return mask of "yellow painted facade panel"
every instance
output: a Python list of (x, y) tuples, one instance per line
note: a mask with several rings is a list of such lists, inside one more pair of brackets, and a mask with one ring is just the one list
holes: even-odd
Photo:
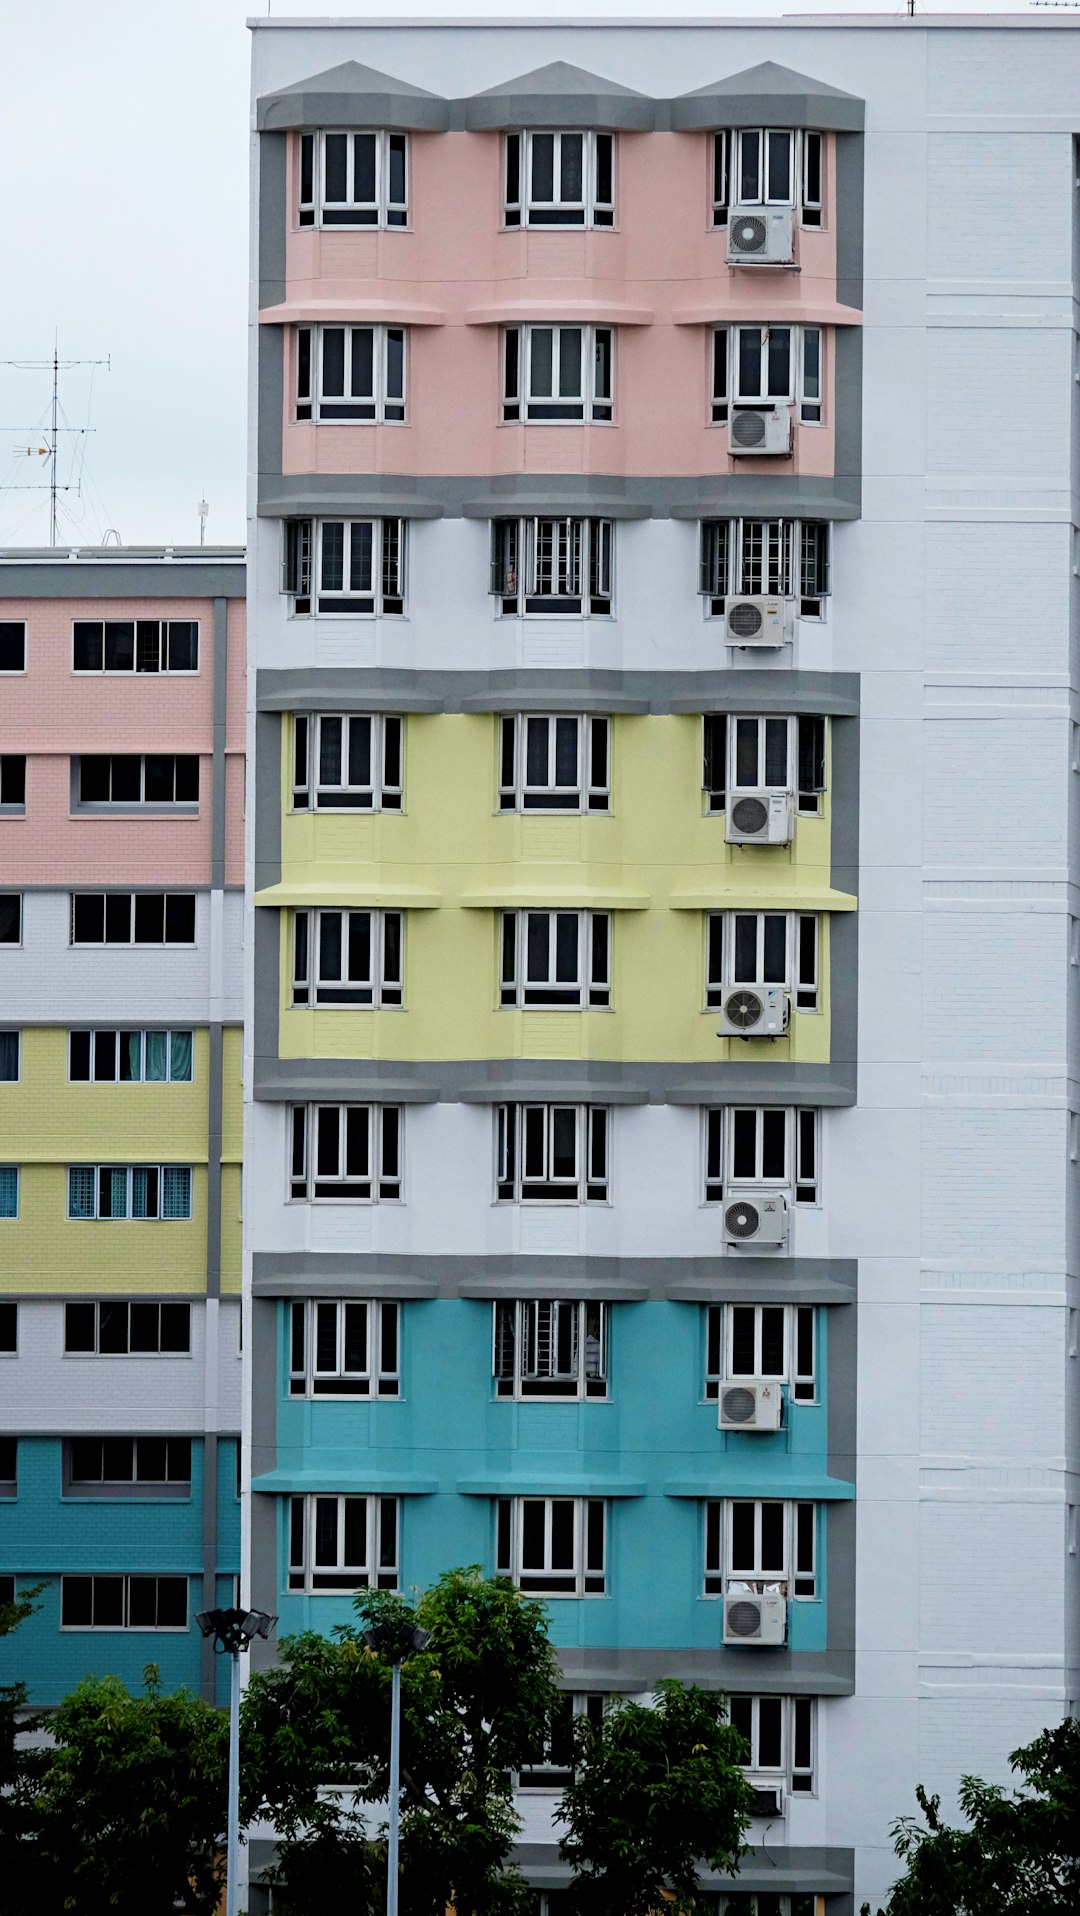
[(206, 1167), (192, 1169), (192, 1219), (183, 1221), (115, 1220), (104, 1221), (70, 1220), (67, 1216), (67, 1164), (24, 1163), (20, 1176), (19, 1219), (0, 1222), (0, 1288), (11, 1293), (82, 1292), (89, 1294), (159, 1294), (200, 1292), (205, 1289), (206, 1211)]

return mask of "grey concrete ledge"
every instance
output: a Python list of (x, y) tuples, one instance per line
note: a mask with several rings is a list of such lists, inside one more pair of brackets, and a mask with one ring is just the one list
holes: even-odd
[(854, 1692), (854, 1651), (793, 1652), (786, 1648), (757, 1652), (719, 1645), (714, 1649), (616, 1648), (561, 1648), (558, 1654), (563, 1675), (573, 1687), (625, 1692), (649, 1687), (665, 1676), (706, 1689), (755, 1692), (764, 1689), (792, 1694), (845, 1695)]
[(588, 128), (599, 131), (653, 131), (657, 122), (657, 102), (651, 97), (563, 61), (555, 62), (456, 102), (455, 119), (467, 130)]
[(245, 598), (247, 587), (243, 553), (234, 553), (220, 560), (183, 558), (173, 559), (45, 559), (36, 563), (0, 556), (0, 598), (83, 598), (107, 600), (121, 598)]
[[(751, 1847), (743, 1859), (737, 1876), (721, 1876), (703, 1869), (699, 1880), (706, 1891), (733, 1890), (741, 1892), (848, 1894), (853, 1890), (854, 1851), (831, 1847), (785, 1846), (771, 1842), (759, 1848)], [(557, 1843), (545, 1844), (517, 1844), (510, 1854), (532, 1889), (552, 1891), (569, 1888), (572, 1878), (570, 1867), (560, 1860)], [(269, 1855), (261, 1867), (269, 1867)]]
[(492, 712), (559, 710), (633, 714), (726, 711), (807, 713), (857, 717), (860, 705), (860, 683), (858, 674), (790, 670), (781, 674), (761, 670), (671, 671), (624, 671), (583, 668), (510, 669), (497, 671), (427, 670), (359, 666), (261, 669), (256, 680), (256, 708), (263, 712), (315, 711)]
[(409, 1103), (497, 1103), (507, 1100), (555, 1098), (620, 1105), (643, 1104), (716, 1104), (746, 1100), (769, 1103), (807, 1103), (835, 1108), (856, 1103), (856, 1062), (810, 1063), (719, 1063), (714, 1067), (669, 1063), (618, 1063), (576, 1060), (524, 1059), (407, 1062), (363, 1059), (290, 1059), (258, 1052), (255, 1059), (254, 1098), (260, 1102), (299, 1102), (311, 1098), (380, 1099)]
[(266, 1299), (317, 1296), (376, 1296), (423, 1299), (432, 1298), (588, 1297), (611, 1302), (679, 1301), (698, 1304), (725, 1301), (817, 1303), (828, 1306), (853, 1304), (857, 1289), (857, 1262), (852, 1259), (767, 1258), (730, 1256), (675, 1258), (600, 1257), (575, 1254), (383, 1254), (371, 1252), (254, 1251), (252, 1262), (253, 1296)]
[(862, 99), (768, 60), (740, 73), (706, 85), (669, 101), (669, 125), (676, 131), (709, 130), (747, 126), (775, 126), (860, 133), (865, 123), (865, 104)]
[(342, 127), (366, 127), (398, 131), (446, 132), (450, 125), (450, 101), (406, 81), (351, 60), (336, 67), (259, 98), (256, 105), (256, 127), (261, 132)]
[[(264, 517), (317, 516), (324, 513), (375, 514), (423, 519), (443, 516), (477, 518), (568, 512), (624, 520), (659, 518), (695, 519), (725, 516), (802, 516), (837, 521), (857, 520), (861, 511), (861, 481), (857, 470), (832, 477), (779, 473), (762, 477), (736, 474), (640, 477), (598, 474), (425, 475), (422, 479), (392, 474), (283, 474), (263, 470), (258, 481), (258, 513)], [(837, 416), (851, 410), (857, 427), (860, 396), (856, 391), (849, 406), (846, 395)], [(263, 334), (279, 329), (261, 328)]]

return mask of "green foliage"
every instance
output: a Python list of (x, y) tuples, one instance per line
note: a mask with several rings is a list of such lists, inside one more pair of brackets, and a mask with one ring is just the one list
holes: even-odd
[(117, 1677), (87, 1678), (62, 1702), (47, 1724), (54, 1743), (39, 1781), (33, 1909), (36, 1916), (177, 1916), (208, 1916), (216, 1910), (224, 1878), (221, 1839), (227, 1817), (227, 1721), (221, 1711), (184, 1690), (161, 1695), (156, 1665), (146, 1666), (146, 1694), (133, 1697)]
[(24, 1621), (40, 1607), (34, 1600), (47, 1588), (46, 1582), (41, 1582), (15, 1595), (14, 1600), (8, 1603), (0, 1603), (0, 1638), (9, 1635)]
[(740, 1766), (747, 1756), (744, 1741), (728, 1722), (726, 1697), (670, 1681), (659, 1684), (654, 1708), (620, 1701), (606, 1712), (598, 1729), (579, 1721), (577, 1770), (557, 1813), (568, 1828), (559, 1848), (575, 1870), (574, 1905), (586, 1916), (648, 1916), (660, 1909), (673, 1916), (694, 1910), (699, 1892), (698, 1868), (702, 1862), (720, 1873), (734, 1871), (745, 1849), (751, 1792)]
[[(27, 1744), (26, 1738), (36, 1725), (26, 1714), (27, 1690), (22, 1682), (0, 1686), (0, 1878), (5, 1916), (29, 1916), (31, 1891), (29, 1859), (36, 1839), (38, 1821), (34, 1805), (36, 1790), (46, 1760), (45, 1753)], [(0, 1604), (0, 1638), (10, 1635), (39, 1607), (34, 1601), (47, 1586), (42, 1582), (20, 1593), (11, 1603)]]
[(525, 1888), (506, 1860), (518, 1827), (508, 1773), (536, 1755), (557, 1707), (557, 1664), (547, 1637), (544, 1608), (503, 1579), (486, 1579), (475, 1566), (449, 1572), (413, 1606), (396, 1594), (363, 1591), (355, 1600), (359, 1624), (338, 1628), (332, 1642), (311, 1633), (281, 1640), (279, 1667), (253, 1676), (243, 1704), (244, 1816), (271, 1815), (279, 1832), (278, 1899), (291, 1916), (306, 1916), (345, 1904), (360, 1913), (382, 1907), (385, 1875), (385, 1832), (368, 1830), (355, 1804), (388, 1801), (391, 1667), (363, 1644), (362, 1630), (377, 1622), (430, 1631), (430, 1643), (402, 1665), (401, 1916), (441, 1916), (450, 1902), (459, 1916), (498, 1916), (523, 1904)]
[[(940, 1799), (919, 1788), (915, 1791), (924, 1821), (906, 1816), (893, 1826), (894, 1849), (907, 1869), (891, 1891), (883, 1916), (1072, 1916), (1080, 1909), (1080, 1723), (1071, 1719), (1043, 1732), (1033, 1743), (1012, 1753), (1009, 1764), (1023, 1778), (1026, 1789), (1013, 1793), (969, 1775), (962, 1778), (958, 1800), (969, 1827), (955, 1829), (941, 1821)], [(869, 1916), (869, 1905), (863, 1905), (862, 1916)]]

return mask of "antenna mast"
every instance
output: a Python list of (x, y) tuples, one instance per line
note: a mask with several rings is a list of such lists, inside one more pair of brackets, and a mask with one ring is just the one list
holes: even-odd
[[(51, 427), (47, 443), (43, 446), (29, 446), (24, 449), (29, 457), (36, 453), (47, 457), (49, 464), (50, 521), (50, 546), (55, 548), (58, 543), (58, 493), (79, 488), (61, 484), (58, 475), (59, 436), (62, 432), (83, 437), (91, 428), (73, 428), (59, 424), (59, 371), (82, 366), (95, 367), (104, 365), (107, 370), (111, 370), (111, 355), (104, 359), (59, 361), (58, 340), (54, 334), (54, 351), (50, 361), (35, 361), (5, 360), (0, 363), (24, 370), (52, 370)], [(12, 490), (39, 490), (32, 487), (13, 487)]]

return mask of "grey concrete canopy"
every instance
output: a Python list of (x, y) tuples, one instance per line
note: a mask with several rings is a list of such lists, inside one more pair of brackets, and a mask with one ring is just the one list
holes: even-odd
[(651, 131), (656, 124), (654, 100), (648, 96), (560, 60), (463, 100), (464, 126), (469, 130), (539, 128), (585, 128), (604, 131)]
[(410, 83), (352, 60), (263, 97), (257, 101), (257, 127), (260, 132), (332, 127), (369, 127), (393, 130), (446, 131), (450, 124), (450, 102)]
[(865, 110), (862, 99), (768, 60), (742, 72), (680, 96), (670, 102), (670, 125), (676, 131), (710, 130), (727, 127), (772, 125), (852, 132), (863, 131)]

